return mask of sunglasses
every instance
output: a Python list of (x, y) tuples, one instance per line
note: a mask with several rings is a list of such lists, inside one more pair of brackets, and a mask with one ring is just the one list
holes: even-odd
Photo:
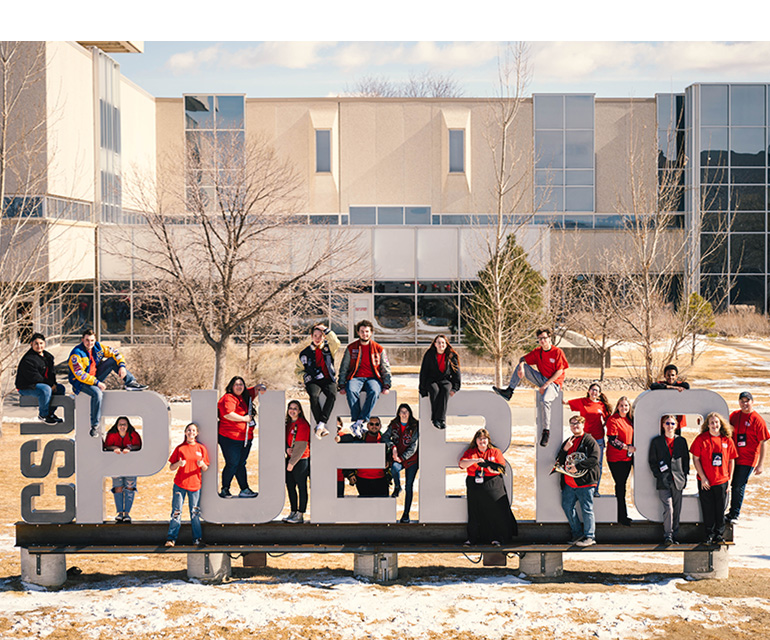
[(374, 426), (379, 426), (382, 424), (379, 422), (370, 421), (368, 424)]
[(676, 422), (668, 421), (663, 424), (667, 425), (671, 425), (676, 426), (677, 423)]

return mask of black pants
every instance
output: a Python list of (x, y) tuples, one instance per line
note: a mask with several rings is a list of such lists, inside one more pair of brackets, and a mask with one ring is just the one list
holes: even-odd
[[(309, 396), (311, 411), (316, 422), (321, 422), (328, 423), (332, 411), (335, 403), (337, 391), (336, 383), (330, 379), (326, 379), (319, 381), (312, 381), (306, 385), (306, 390)], [(320, 398), (323, 393), (324, 399), (322, 406)]]
[(246, 464), (250, 451), (252, 445), (252, 441), (245, 442), (218, 435), (218, 443), (222, 451), (225, 463), (222, 472), (222, 488), (229, 490), (233, 477), (235, 477), (241, 490), (248, 488)]
[(607, 461), (615, 484), (615, 493), (617, 505), (617, 518), (618, 522), (622, 522), (628, 519), (626, 500), (626, 487), (628, 478), (632, 469), (633, 461)]
[(358, 477), (356, 481), (356, 487), (358, 491), (359, 497), (388, 497), (389, 489), (389, 485), (387, 476), (381, 477), (383, 478), (371, 479)]
[(467, 476), (466, 481), (468, 516), (467, 532), (468, 538), (472, 544), (489, 543), (496, 541), (504, 544), (511, 542), (512, 538), (517, 535), (517, 523), (510, 507), (502, 477), (498, 476), (485, 477), (484, 483), (476, 483), (474, 476)]
[(307, 508), (308, 494), (309, 458), (305, 458), (299, 460), (291, 471), (285, 470), (285, 481), (290, 504), (290, 510), (293, 512), (297, 511), (304, 514)]
[(431, 419), (433, 422), (440, 421), (445, 421), (446, 417), (448, 401), (452, 387), (451, 381), (447, 380), (440, 380), (442, 381), (433, 382), (428, 386), (428, 390), (431, 407)]
[(700, 481), (698, 481), (699, 498), (701, 505), (706, 535), (723, 535), (725, 530), (725, 511), (727, 498), (728, 482), (715, 486), (711, 486), (710, 490), (703, 490)]

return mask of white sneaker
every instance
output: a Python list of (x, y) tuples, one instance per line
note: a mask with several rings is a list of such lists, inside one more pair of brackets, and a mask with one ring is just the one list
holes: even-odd
[(326, 428), (324, 422), (319, 422), (315, 428), (314, 433), (317, 439), (321, 439), (329, 434), (329, 432)]
[(360, 439), (363, 435), (364, 427), (364, 421), (359, 419), (351, 425), (350, 429), (353, 436)]
[(591, 537), (584, 537), (584, 538), (576, 542), (575, 545), (581, 547), (586, 547), (591, 546), (596, 544), (595, 539)]

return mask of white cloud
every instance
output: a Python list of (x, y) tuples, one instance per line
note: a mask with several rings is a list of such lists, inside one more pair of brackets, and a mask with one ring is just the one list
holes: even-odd
[(225, 59), (226, 63), (234, 67), (247, 68), (256, 68), (264, 66), (275, 66), (294, 69), (303, 69), (317, 65), (321, 60), (321, 52), (325, 49), (333, 46), (328, 43), (310, 42), (264, 42), (252, 47), (245, 48), (226, 54)]
[(195, 72), (203, 66), (215, 62), (221, 51), (221, 46), (218, 44), (196, 51), (190, 51), (173, 54), (168, 60), (166, 66), (175, 74)]

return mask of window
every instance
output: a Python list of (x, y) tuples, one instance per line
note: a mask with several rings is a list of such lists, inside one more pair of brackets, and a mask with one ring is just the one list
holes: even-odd
[(331, 130), (325, 129), (316, 130), (316, 172), (323, 173), (331, 172)]
[(465, 152), (464, 147), (464, 130), (460, 129), (449, 129), (449, 169), (450, 173), (461, 173), (465, 172), (464, 159)]

